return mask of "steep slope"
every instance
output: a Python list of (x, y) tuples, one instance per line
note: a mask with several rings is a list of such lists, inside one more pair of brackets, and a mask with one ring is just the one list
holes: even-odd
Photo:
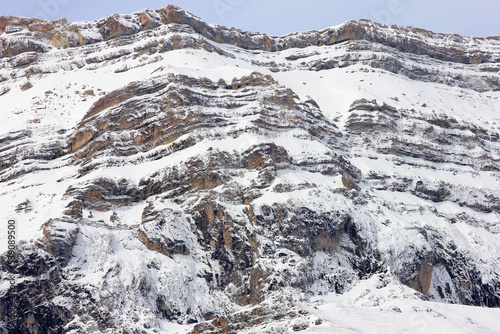
[(16, 331), (22, 333), (66, 332), (73, 333), (153, 333), (179, 330), (196, 333), (319, 331), (351, 331), (332, 311), (352, 318), (351, 309), (366, 315), (380, 314), (398, 324), (388, 332), (416, 329), (400, 318), (412, 315), (418, 324), (437, 319), (442, 329), (489, 333), (500, 325), (497, 320), (484, 321), (484, 313), (498, 320), (498, 310), (474, 308), (469, 317), (466, 306), (434, 304), (423, 300), (488, 307), (500, 307), (500, 67), (500, 39), (495, 37), (485, 39), (437, 34), (413, 28), (387, 27), (368, 21), (350, 22), (327, 29), (276, 37), (208, 24), (172, 5), (159, 10), (146, 10), (129, 15), (113, 15), (95, 22), (46, 21), (0, 16), (0, 102), (2, 106), (0, 144), (1, 211), (18, 223), (17, 265), (8, 267), (6, 233), (2, 233), (0, 328), (6, 330), (11, 302), (9, 273), (14, 274), (17, 297)]

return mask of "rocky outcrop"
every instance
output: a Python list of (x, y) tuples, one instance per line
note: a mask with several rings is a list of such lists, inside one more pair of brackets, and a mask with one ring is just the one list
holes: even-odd
[[(354, 102), (349, 109), (349, 116), (346, 123), (346, 127), (350, 133), (358, 135), (354, 140), (360, 140), (372, 133), (382, 134), (386, 133), (387, 137), (376, 143), (372, 142), (369, 146), (383, 154), (389, 154), (404, 157), (412, 157), (429, 161), (443, 163), (447, 162), (457, 164), (474, 166), (484, 170), (499, 170), (498, 159), (491, 152), (491, 147), (497, 146), (498, 140), (496, 135), (476, 126), (467, 124), (459, 124), (456, 120), (443, 116), (422, 117), (411, 110), (399, 110), (384, 103), (381, 107), (376, 100), (369, 101), (362, 99)], [(418, 144), (413, 142), (408, 135), (412, 136), (417, 135), (421, 139)], [(468, 146), (468, 151), (462, 148)], [(411, 131), (407, 125), (411, 124)]]
[[(192, 48), (214, 52), (232, 58), (237, 56), (222, 49), (220, 44), (230, 44), (246, 50), (258, 50), (268, 52), (276, 52), (291, 49), (304, 49), (311, 46), (327, 46), (341, 43), (348, 53), (319, 58), (304, 54), (286, 56), (287, 63), (265, 62), (252, 59), (252, 64), (257, 64), (274, 72), (285, 71), (299, 67), (312, 71), (319, 71), (346, 67), (361, 64), (403, 75), (415, 80), (433, 82), (473, 89), (481, 92), (500, 89), (499, 69), (498, 65), (500, 42), (497, 37), (477, 38), (438, 34), (409, 27), (388, 27), (366, 20), (346, 22), (338, 27), (274, 37), (259, 33), (253, 33), (217, 25), (210, 25), (177, 7), (170, 5), (158, 10), (146, 10), (128, 15), (115, 14), (94, 22), (79, 22), (68, 24), (65, 19), (58, 21), (45, 21), (7, 16), (0, 16), (0, 31), (5, 31), (0, 38), (0, 59), (4, 58), (2, 65), (12, 69), (11, 78), (33, 75), (37, 73), (48, 73), (85, 67), (90, 68), (108, 61), (129, 61), (145, 54), (152, 55), (180, 49)], [(116, 50), (94, 55), (92, 51), (86, 52), (79, 59), (74, 59), (71, 52), (57, 57), (56, 64), (48, 68), (37, 63), (38, 55), (53, 49), (77, 48), (105, 41)], [(441, 61), (453, 62), (465, 71), (452, 71), (434, 63)], [(130, 70), (129, 64), (115, 70), (118, 74)], [(125, 50), (121, 46), (138, 44)], [(474, 73), (463, 74), (472, 68)], [(149, 42), (141, 43), (146, 38)]]
[(56, 221), (58, 222), (49, 221), (43, 225), (43, 234), (47, 240), (43, 240), (45, 251), (52, 255), (62, 266), (66, 265), (69, 261), (71, 257), (73, 247), (76, 241), (76, 238), (79, 232), (78, 226), (72, 221)]
[[(13, 272), (16, 276), (24, 278), (22, 282), (18, 282), (15, 288), (17, 294), (13, 297), (6, 295), (0, 297), (1, 305), (6, 307), (1, 309), (1, 320), (7, 322), (7, 311), (6, 306), (12, 303), (14, 298), (17, 308), (16, 317), (17, 319), (9, 329), (9, 332), (24, 333), (38, 333), (49, 331), (60, 332), (65, 324), (71, 320), (71, 313), (67, 309), (54, 304), (51, 300), (58, 290), (62, 280), (60, 267), (51, 255), (36, 247), (30, 247), (19, 252), (17, 256), (18, 265)], [(5, 263), (6, 258), (2, 256), (2, 264)]]
[[(253, 33), (217, 25), (211, 25), (173, 5), (157, 10), (148, 10), (128, 15), (112, 15), (89, 25), (83, 24), (68, 24), (65, 19), (58, 21), (46, 21), (8, 16), (0, 16), (0, 32), (21, 34), (25, 31), (35, 32), (35, 38), (41, 40), (46, 39), (51, 40), (53, 46), (57, 48), (71, 47), (99, 41), (100, 39), (84, 38), (81, 31), (87, 29), (97, 29), (102, 39), (107, 40), (136, 33), (143, 30), (151, 29), (160, 25), (177, 24), (187, 25), (195, 32), (212, 41), (234, 45), (245, 49), (269, 51), (278, 51), (291, 48), (304, 48), (310, 46), (330, 45), (355, 40), (363, 40), (382, 44), (406, 53), (425, 55), (441, 60), (467, 64), (494, 63), (498, 60), (494, 54), (480, 50), (484, 43), (500, 44), (499, 37), (479, 38), (467, 38), (457, 35), (445, 35), (411, 27), (390, 27), (397, 32), (395, 34), (381, 33), (388, 27), (366, 20), (350, 21), (337, 28), (328, 28), (324, 30), (290, 34), (282, 37), (274, 37), (259, 33)], [(2, 39), (3, 44), (1, 56), (13, 56), (26, 51), (46, 52), (46, 49), (36, 48), (35, 44), (17, 44), (13, 47), (6, 44), (6, 40)], [(470, 48), (464, 49), (463, 44), (473, 44)]]
[[(12, 213), (26, 226), (40, 229), (37, 239), (19, 242), (14, 285), (19, 293), (19, 322), (13, 330), (22, 333), (62, 332), (75, 333), (156, 333), (166, 321), (192, 325), (192, 333), (280, 332), (324, 330), (321, 320), (295, 305), (320, 296), (348, 293), (361, 282), (379, 276), (423, 299), (490, 307), (499, 307), (500, 287), (497, 270), (500, 198), (497, 185), (500, 168), (498, 124), (496, 119), (498, 40), (442, 35), (412, 28), (386, 27), (367, 21), (351, 21), (335, 28), (276, 37), (208, 24), (172, 5), (159, 10), (145, 10), (129, 15), (112, 15), (96, 22), (72, 23), (0, 16), (2, 100), (17, 94), (28, 102), (5, 110), (5, 120), (14, 130), (0, 134), (0, 201), (12, 201)], [(0, 329), (6, 328), (8, 295), (0, 290)], [(39, 97), (39, 87), (56, 77), (61, 70), (68, 83), (59, 80)], [(376, 85), (384, 79), (391, 88), (407, 84), (412, 91), (394, 93)], [(474, 101), (474, 107), (455, 106), (445, 101)], [(0, 274), (8, 273), (4, 253)]]
[(286, 324), (287, 327), (295, 332), (298, 332), (321, 325), (322, 320), (310, 314), (306, 311), (297, 308), (290, 304), (282, 303), (285, 305), (266, 305), (255, 307), (248, 311), (237, 312), (226, 317), (222, 316), (207, 322), (197, 324), (192, 330), (191, 334), (216, 333), (237, 333), (246, 330), (273, 330), (272, 323), (277, 320)]
[[(332, 124), (324, 119), (318, 121), (317, 107), (306, 103), (297, 104), (294, 100), (296, 96), (292, 91), (281, 86), (270, 77), (258, 73), (254, 73), (248, 77), (244, 77), (229, 84), (219, 85), (207, 79), (198, 80), (184, 76), (169, 75), (154, 82), (133, 83), (122, 89), (110, 93), (96, 101), (69, 140), (69, 146), (76, 159), (90, 158), (112, 150), (115, 156), (126, 156), (135, 154), (139, 151), (147, 151), (159, 145), (168, 145), (183, 135), (202, 129), (218, 128), (227, 130), (226, 136), (237, 137), (243, 132), (230, 130), (234, 123), (228, 114), (222, 115), (196, 112), (199, 107), (210, 108), (221, 108), (232, 112), (234, 117), (238, 117), (238, 106), (257, 101), (267, 107), (251, 114), (244, 114), (240, 116), (254, 119), (255, 131), (272, 131), (276, 129), (302, 128), (315, 137), (328, 139), (332, 145), (336, 144), (334, 138), (340, 136), (338, 129)], [(116, 133), (124, 139), (119, 142), (111, 138), (111, 133)], [(153, 95), (158, 95), (162, 98), (154, 98), (153, 108), (147, 103)], [(195, 89), (203, 89), (203, 94), (198, 93)], [(289, 111), (283, 113), (283, 106)], [(186, 115), (185, 110), (193, 110)], [(260, 91), (264, 91), (264, 95), (260, 96)], [(182, 114), (175, 112), (182, 109)], [(103, 110), (107, 110), (104, 114), (100, 114)]]

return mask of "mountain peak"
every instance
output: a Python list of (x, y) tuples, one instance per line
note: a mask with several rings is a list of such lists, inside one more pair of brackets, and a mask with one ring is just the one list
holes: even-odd
[(67, 20), (47, 21), (9, 16), (0, 16), (0, 57), (11, 57), (24, 52), (46, 52), (53, 48), (66, 48), (89, 44), (129, 35), (164, 25), (176, 24), (189, 26), (193, 32), (218, 43), (226, 43), (253, 50), (278, 51), (290, 48), (302, 48), (315, 45), (330, 45), (351, 40), (365, 40), (397, 48), (405, 52), (428, 55), (441, 60), (464, 63), (493, 63), (499, 61), (495, 56), (500, 48), (500, 38), (471, 38), (454, 35), (437, 34), (426, 30), (411, 27), (385, 26), (368, 20), (348, 21), (343, 24), (318, 31), (311, 31), (294, 33), (279, 37), (272, 37), (262, 33), (252, 33), (224, 26), (207, 24), (197, 17), (174, 5), (169, 5), (157, 10), (146, 9), (130, 14), (114, 14), (93, 22), (86, 21), (67, 24)]
[(97, 21), (65, 22), (3, 16), (0, 20), (0, 190), (0, 212), (12, 217), (8, 227), (16, 229), (17, 241), (0, 231), (0, 332), (27, 333), (233, 333), (330, 332), (334, 329), (367, 333), (378, 327), (389, 334), (424, 330), (428, 322), (447, 332), (494, 333), (500, 326), (500, 224), (500, 95), (499, 40), (438, 34), (409, 27), (385, 26), (367, 20), (351, 21), (324, 29), (274, 36), (207, 23), (173, 5), (160, 9), (110, 15)]

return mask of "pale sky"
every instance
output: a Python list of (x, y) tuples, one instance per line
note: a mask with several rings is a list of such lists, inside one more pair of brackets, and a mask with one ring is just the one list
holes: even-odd
[(55, 20), (67, 17), (68, 22), (99, 19), (113, 13), (130, 13), (145, 8), (157, 9), (170, 4), (176, 5), (198, 16), (208, 23), (215, 23), (235, 27), (246, 30), (264, 32), (271, 35), (282, 35), (290, 32), (320, 29), (339, 24), (348, 20), (368, 19), (388, 25), (394, 24), (406, 26), (413, 26), (437, 32), (483, 37), (490, 36), (500, 36), (500, 0), (343, 0), (166, 0), (122, 0), (118, 1), (94, 0), (0, 0), (0, 15), (15, 15)]

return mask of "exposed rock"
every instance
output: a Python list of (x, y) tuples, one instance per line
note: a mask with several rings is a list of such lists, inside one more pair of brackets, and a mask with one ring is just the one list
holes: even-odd
[(78, 225), (70, 221), (69, 222), (61, 221), (50, 221), (45, 223), (43, 229), (43, 234), (46, 239), (44, 243), (44, 249), (49, 253), (63, 266), (67, 264), (71, 257), (72, 253), (72, 248), (76, 241), (76, 237), (79, 232)]
[(159, 239), (151, 239), (147, 237), (145, 233), (141, 231), (139, 236), (141, 240), (149, 250), (156, 251), (162, 254), (170, 257), (172, 254), (176, 254), (189, 255), (189, 251), (185, 245), (182, 241), (172, 241), (168, 239), (161, 240)]
[(97, 26), (101, 35), (105, 41), (106, 40), (124, 35), (130, 35), (135, 33), (139, 30), (132, 25), (125, 25), (120, 22), (119, 16), (110, 16), (100, 22), (98, 22)]
[(38, 56), (36, 52), (27, 52), (15, 57), (11, 60), (12, 67), (18, 67), (26, 65), (31, 63), (37, 60)]
[[(291, 48), (302, 48), (315, 45), (331, 45), (353, 40), (364, 40), (382, 44), (408, 53), (423, 54), (442, 60), (470, 64), (488, 63), (495, 62), (494, 54), (479, 51), (480, 44), (485, 42), (494, 43), (498, 38), (492, 37), (485, 39), (475, 38), (473, 42), (478, 49), (464, 51), (462, 47), (465, 42), (466, 38), (456, 35), (449, 35), (439, 34), (411, 27), (391, 27), (406, 37), (394, 37), (388, 34), (380, 34), (375, 31), (388, 27), (367, 20), (349, 21), (337, 28), (329, 28), (319, 31), (311, 31), (303, 34), (299, 33), (291, 34), (281, 37), (271, 37), (264, 34), (248, 32), (229, 28), (222, 26), (211, 25), (173, 5), (154, 11), (138, 12), (131, 15), (111, 15), (90, 25), (98, 29), (104, 40), (115, 38), (125, 35), (130, 35), (146, 29), (150, 29), (159, 25), (180, 24), (188, 25), (194, 31), (215, 42), (232, 44), (245, 49), (256, 49), (266, 51), (273, 51)], [(83, 38), (78, 29), (90, 28), (68, 25), (65, 19), (58, 21), (46, 21), (9, 16), (0, 16), (0, 32), (8, 30), (12, 32), (18, 29), (20, 34), (26, 26), (30, 32), (37, 32), (40, 37), (49, 39), (56, 48), (82, 45)], [(14, 49), (5, 45), (6, 41), (2, 38), (3, 50), (2, 56), (11, 56), (28, 51), (44, 51), (28, 45)], [(424, 41), (433, 40), (448, 40), (446, 48), (439, 43), (429, 44)], [(74, 38), (74, 31), (78, 35), (78, 39)], [(85, 42), (97, 42), (93, 40)]]
[(238, 333), (247, 330), (262, 331), (266, 330), (271, 331), (274, 329), (272, 325), (273, 321), (279, 321), (286, 324), (287, 327), (296, 332), (304, 330), (317, 324), (321, 324), (320, 319), (303, 310), (298, 309), (294, 306), (284, 303), (281, 305), (264, 305), (259, 307), (255, 307), (250, 310), (235, 313), (225, 317), (221, 316), (209, 322), (197, 324), (192, 330), (191, 334), (226, 333)]
[(24, 91), (29, 89), (33, 87), (33, 85), (29, 82), (26, 83), (21, 86), (21, 90), (23, 90)]
[[(437, 34), (415, 28), (387, 27), (368, 21), (350, 21), (337, 27), (276, 37), (208, 24), (172, 5), (158, 10), (145, 10), (129, 15), (111, 15), (99, 21), (72, 23), (0, 16), (0, 94), (16, 94), (31, 101), (7, 108), (4, 115), (9, 128), (0, 135), (0, 197), (13, 205), (12, 211), (27, 226), (40, 229), (39, 238), (18, 242), (16, 270), (20, 318), (14, 333), (156, 333), (164, 320), (193, 325), (192, 333), (285, 332), (313, 331), (325, 321), (299, 309), (296, 305), (324, 295), (356, 292), (357, 283), (386, 275), (394, 285), (424, 299), (489, 307), (500, 307), (500, 284), (496, 267), (500, 195), (496, 186), (500, 169), (497, 104), (500, 82), (498, 62), (500, 40)], [(4, 290), (0, 291), (0, 331), (6, 328), (8, 297)], [(387, 92), (374, 85), (383, 81), (388, 87), (411, 86), (411, 92)], [(69, 78), (46, 88), (45, 94), (35, 94), (62, 71)], [(353, 87), (330, 80), (336, 78), (357, 78)], [(8, 273), (6, 253), (0, 257), (2, 275)], [(79, 82), (79, 73), (86, 73), (86, 82)]]

